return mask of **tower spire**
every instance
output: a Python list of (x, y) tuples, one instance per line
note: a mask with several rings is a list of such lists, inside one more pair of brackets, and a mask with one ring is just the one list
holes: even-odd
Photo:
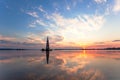
[(46, 51), (49, 51), (50, 50), (49, 45), (49, 39), (47, 35), (46, 47)]

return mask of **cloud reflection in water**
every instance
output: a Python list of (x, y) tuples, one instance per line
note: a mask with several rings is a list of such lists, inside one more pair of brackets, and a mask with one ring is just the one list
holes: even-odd
[[(39, 51), (21, 51), (23, 52), (16, 51), (12, 51), (14, 52), (5, 53), (7, 54), (0, 53), (0, 57), (3, 57), (1, 58), (0, 59), (0, 71), (2, 74), (0, 73), (0, 80), (10, 80), (8, 79), (15, 80), (112, 80), (111, 78), (112, 76), (118, 79), (120, 78), (117, 74), (119, 74), (120, 72), (115, 72), (119, 67), (120, 66), (118, 63), (120, 62), (119, 57), (120, 59), (120, 52), (118, 51), (115, 52), (109, 51), (110, 52), (106, 51), (52, 51), (49, 56), (49, 64), (46, 63), (46, 54)], [(111, 75), (107, 69), (107, 68), (111, 68), (114, 70), (112, 74), (114, 74), (115, 75)], [(113, 63), (116, 63), (117, 66), (114, 66)], [(7, 67), (8, 66), (10, 67)]]

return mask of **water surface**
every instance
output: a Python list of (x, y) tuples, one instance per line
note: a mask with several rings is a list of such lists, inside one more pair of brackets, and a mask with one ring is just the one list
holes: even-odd
[(0, 51), (0, 80), (120, 80), (120, 51), (109, 50), (105, 51), (105, 50), (94, 51), (90, 50), (84, 51), (86, 50), (80, 51), (51, 51), (49, 55), (49, 62), (47, 65), (46, 53), (38, 50), (25, 50), (21, 51), (13, 50), (9, 51), (9, 50)]

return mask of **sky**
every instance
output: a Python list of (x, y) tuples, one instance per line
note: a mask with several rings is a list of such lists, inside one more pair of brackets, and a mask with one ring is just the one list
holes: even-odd
[(39, 49), (45, 47), (46, 38), (48, 35), (50, 42), (50, 46), (53, 48), (95, 48), (116, 47), (120, 47), (120, 0), (11, 0), (0, 0), (0, 48), (32, 48)]

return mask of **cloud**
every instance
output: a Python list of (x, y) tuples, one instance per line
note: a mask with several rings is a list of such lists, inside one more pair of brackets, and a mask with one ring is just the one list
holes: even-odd
[(113, 11), (111, 11), (112, 9), (112, 5), (108, 4), (106, 7), (104, 14), (107, 15), (111, 15), (109, 14)]
[(25, 14), (27, 14), (33, 17), (38, 18), (40, 17), (38, 16), (37, 12), (28, 12)]
[(53, 43), (60, 42), (65, 38), (59, 35), (52, 35), (54, 36), (50, 36), (50, 42)]
[(105, 42), (95, 42), (95, 44), (105, 44)]
[(68, 4), (66, 8), (68, 10), (70, 10), (70, 6)]
[[(32, 35), (33, 34), (30, 35), (25, 37), (21, 39), (17, 39), (13, 37), (9, 37), (0, 35), (0, 48), (39, 48), (37, 47), (42, 48), (43, 47), (43, 43), (44, 43), (42, 39), (40, 38), (38, 37), (40, 36)], [(21, 42), (21, 40), (22, 40), (22, 41)]]
[(78, 30), (82, 29), (87, 30), (96, 30), (100, 28), (101, 28), (104, 23), (105, 20), (103, 16), (89, 15), (84, 15), (82, 16), (80, 15), (76, 17), (72, 18), (66, 18), (59, 14), (55, 13), (54, 15), (53, 13), (53, 18), (52, 19), (57, 27), (68, 28), (72, 28), (70, 29), (77, 28)]
[(111, 42), (120, 42), (120, 40), (114, 40)]
[(29, 27), (34, 28), (36, 27), (36, 22), (33, 22), (29, 24)]
[(108, 0), (94, 0), (95, 2), (99, 4), (104, 3), (108, 2), (106, 1)]
[(71, 18), (67, 18), (62, 15), (59, 13), (55, 13), (48, 15), (48, 13), (45, 17), (45, 19), (37, 19), (32, 23), (29, 25), (32, 27), (37, 27), (38, 25), (43, 27), (44, 29), (45, 27), (45, 31), (43, 31), (42, 36), (53, 36), (58, 35), (65, 38), (64, 39), (63, 41), (66, 41), (69, 37), (73, 37), (68, 40), (70, 41), (75, 41), (76, 37), (76, 35), (77, 37), (78, 35), (77, 40), (79, 40), (84, 37), (85, 37), (85, 32), (88, 31), (96, 31), (98, 30), (104, 25), (105, 19), (103, 15), (79, 15), (75, 17)]
[(15, 43), (12, 41), (4, 40), (0, 40), (1, 45), (2, 44), (7, 43), (5, 44), (11, 43)]
[[(73, 37), (71, 38), (70, 38), (69, 42), (73, 41), (73, 42), (77, 40), (78, 42), (78, 40), (82, 40), (82, 38), (87, 38), (85, 37), (87, 33), (85, 32), (95, 31), (99, 30), (102, 26), (103, 27), (104, 24), (106, 20), (105, 21), (105, 17), (104, 15), (100, 15), (92, 14), (94, 15), (88, 14), (83, 14), (85, 15), (80, 14), (73, 17), (66, 17), (63, 15), (62, 15), (58, 12), (54, 12), (50, 14), (47, 13), (42, 6), (39, 6), (37, 9), (41, 12), (45, 13), (46, 14), (41, 14), (42, 16), (40, 17), (39, 15), (39, 20), (37, 17), (31, 24), (30, 22), (29, 27), (36, 28), (40, 27), (40, 29), (44, 29), (43, 28), (46, 30), (42, 31), (44, 33), (41, 33), (43, 37), (44, 36), (53, 36), (58, 35), (62, 37), (64, 37), (64, 39), (60, 41), (68, 42), (67, 41), (69, 37)], [(66, 7), (67, 5), (69, 10), (70, 7), (66, 1)], [(77, 38), (75, 37), (78, 36)], [(36, 35), (38, 35), (37, 33)]]
[(68, 4), (67, 0), (65, 0), (66, 5), (66, 9), (69, 10), (70, 10), (70, 6)]
[(48, 24), (42, 20), (41, 19), (37, 19), (28, 25), (30, 26), (28, 27), (34, 28), (39, 25), (40, 26), (45, 26), (43, 27), (48, 26)]
[(38, 9), (42, 12), (46, 13), (46, 12), (41, 5), (40, 7), (39, 5)]
[(12, 41), (17, 39), (15, 38), (6, 36), (0, 35), (0, 40), (7, 40)]
[(27, 42), (32, 43), (44, 43), (44, 41), (41, 37), (40, 39), (40, 34), (39, 36), (36, 34), (29, 33), (26, 37), (27, 38)]
[(26, 42), (12, 41), (4, 40), (0, 40), (0, 48), (19, 48), (32, 49), (30, 48), (35, 49), (36, 47), (36, 49), (40, 48), (39, 49), (43, 47), (43, 44), (41, 43), (31, 43), (26, 41)]
[(36, 24), (38, 24), (42, 26), (48, 26), (47, 23), (46, 23), (43, 21), (39, 19), (40, 20), (36, 20)]
[[(59, 31), (64, 35), (68, 37), (65, 37), (66, 39), (70, 37), (73, 37), (68, 41), (74, 41), (72, 42), (77, 41), (84, 39), (85, 40), (87, 35), (89, 35), (87, 32), (97, 31), (100, 30), (101, 26), (102, 28), (106, 20), (105, 19), (103, 15), (79, 15), (73, 18), (63, 18), (65, 17), (61, 18), (61, 22), (60, 20), (61, 23), (59, 23), (62, 27), (62, 28), (64, 28)], [(64, 25), (61, 25), (62, 24), (64, 23)]]
[(116, 13), (118, 13), (120, 10), (120, 0), (114, 0), (115, 3), (113, 7), (113, 11)]
[[(80, 15), (73, 18), (66, 18), (58, 13), (54, 13), (53, 15), (52, 13), (52, 16), (50, 20), (52, 20), (52, 22), (53, 26), (50, 26), (50, 30), (55, 34), (57, 34), (64, 37), (64, 41), (71, 41), (75, 42), (73, 41), (78, 41), (82, 39), (83, 38), (85, 38), (87, 30), (88, 31), (96, 31), (100, 29), (103, 25), (105, 21), (105, 20), (104, 16), (90, 15)], [(70, 38), (71, 37), (73, 38)]]

